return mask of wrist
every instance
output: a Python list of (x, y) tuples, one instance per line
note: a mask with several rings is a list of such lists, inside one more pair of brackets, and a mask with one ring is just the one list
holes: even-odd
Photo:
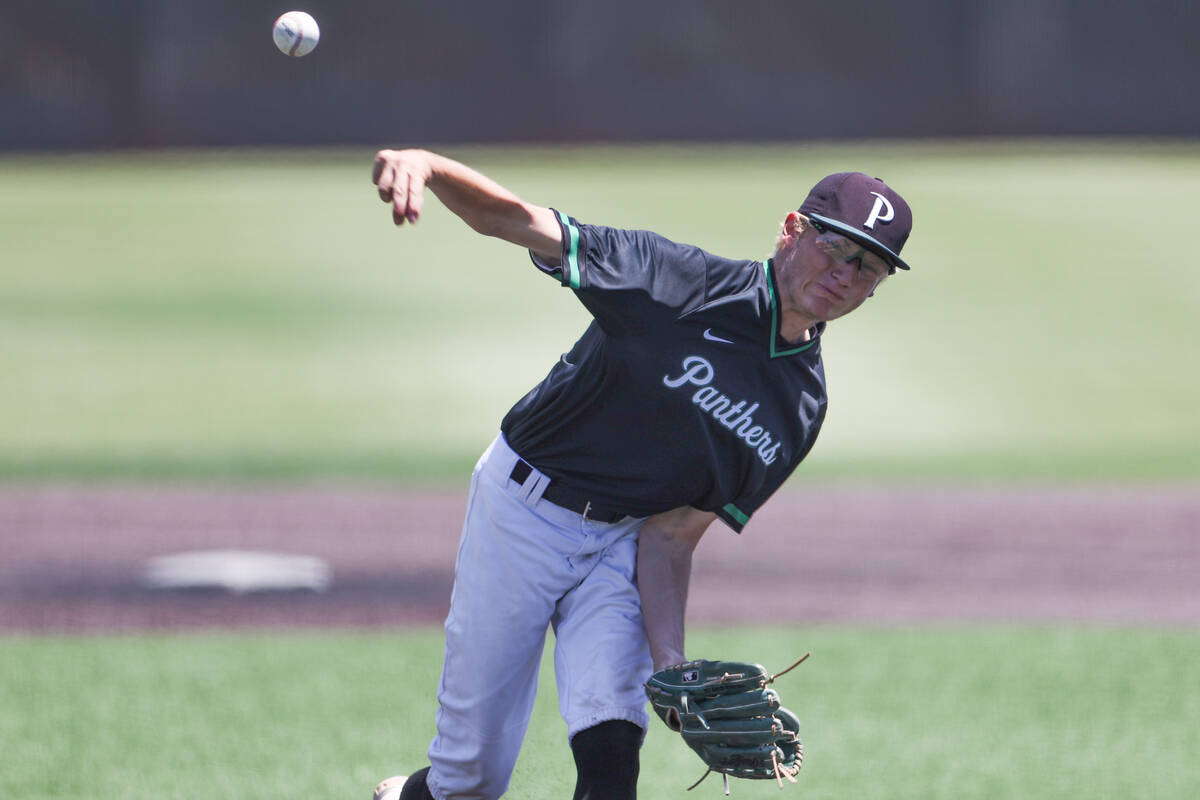
[(654, 670), (659, 671), (686, 662), (687, 660), (682, 650), (671, 650), (657, 653), (653, 655)]

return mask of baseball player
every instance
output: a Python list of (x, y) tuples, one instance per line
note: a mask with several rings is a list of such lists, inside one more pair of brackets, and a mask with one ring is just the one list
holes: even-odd
[(474, 230), (527, 248), (536, 268), (572, 291), (594, 318), (579, 340), (504, 417), (498, 434), (474, 469), (456, 566), (429, 767), (381, 782), (376, 800), (461, 800), (503, 796), (530, 719), (547, 625), (556, 632), (555, 669), (560, 708), (577, 768), (576, 800), (635, 798), (639, 751), (648, 722), (644, 684), (654, 671), (684, 661), (684, 617), (693, 548), (716, 518), (738, 533), (812, 448), (827, 408), (820, 342), (827, 322), (855, 310), (897, 269), (909, 269), (899, 255), (912, 227), (909, 205), (882, 181), (857, 172), (831, 175), (817, 183), (797, 211), (786, 213), (773, 257), (763, 260), (723, 258), (647, 231), (616, 229), (578, 221), (567, 213), (531, 204), (461, 163), (424, 150), (381, 151), (375, 157), (373, 179), (397, 226), (420, 219), (426, 187)]

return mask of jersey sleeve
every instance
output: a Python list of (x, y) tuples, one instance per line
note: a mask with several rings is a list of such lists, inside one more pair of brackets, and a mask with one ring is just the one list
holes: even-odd
[(581, 223), (555, 210), (562, 232), (563, 246), (559, 265), (550, 265), (531, 252), (534, 265), (560, 280), (563, 286), (571, 289), (609, 335), (631, 335), (643, 332), (653, 325), (655, 320), (673, 320), (704, 302), (710, 256), (698, 247), (676, 243), (651, 231), (618, 229)]
[(786, 480), (790, 476), (790, 472), (779, 479), (759, 488), (755, 492), (738, 498), (718, 508), (712, 509), (720, 519), (736, 532), (740, 534), (752, 516)]
[(774, 487), (768, 492), (760, 497), (728, 503), (722, 507), (714, 510), (718, 517), (736, 533), (740, 534), (752, 516), (778, 487)]

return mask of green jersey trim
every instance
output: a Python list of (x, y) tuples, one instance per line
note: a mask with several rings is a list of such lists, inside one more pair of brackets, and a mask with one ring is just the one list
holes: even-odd
[(580, 233), (577, 227), (573, 224), (568, 216), (559, 210), (558, 215), (569, 236), (569, 249), (567, 253), (567, 264), (565, 265), (567, 282), (572, 289), (578, 290), (581, 285), (578, 258), (578, 252)]
[(738, 522), (738, 524), (743, 526), (749, 521), (750, 517), (730, 502), (721, 509)]
[(779, 337), (779, 312), (771, 264), (772, 259), (768, 259), (763, 262), (771, 308), (771, 324), (769, 353), (771, 358), (786, 357), (802, 353), (816, 344), (816, 338), (796, 348), (785, 350), (777, 350), (776, 343)]

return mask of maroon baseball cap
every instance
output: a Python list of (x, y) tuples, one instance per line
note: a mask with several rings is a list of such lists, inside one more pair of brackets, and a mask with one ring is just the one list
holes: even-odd
[(881, 180), (858, 172), (844, 172), (829, 175), (816, 184), (798, 210), (812, 221), (818, 229), (827, 229), (850, 238), (881, 257), (891, 266), (907, 270), (911, 268), (900, 258), (899, 253), (911, 232), (912, 216), (910, 207), (898, 194)]

